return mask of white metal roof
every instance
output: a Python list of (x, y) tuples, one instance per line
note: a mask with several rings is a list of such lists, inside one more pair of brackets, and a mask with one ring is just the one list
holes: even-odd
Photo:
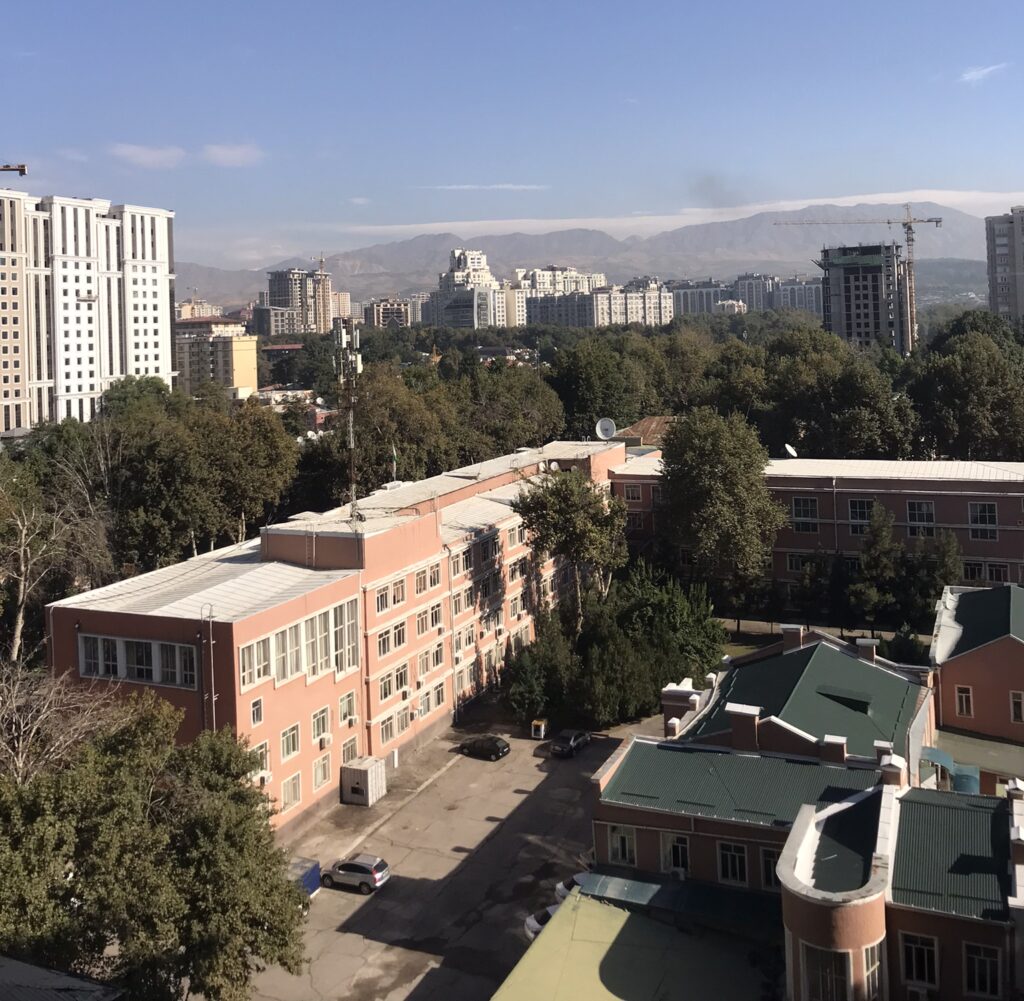
[(55, 606), (199, 620), (207, 606), (211, 607), (214, 621), (238, 621), (353, 575), (353, 570), (316, 570), (277, 561), (260, 561), (260, 543), (258, 539), (198, 556), (179, 564), (134, 577), (56, 602)]
[(825, 459), (796, 459), (771, 459), (766, 469), (766, 475), (773, 477), (823, 477), (918, 480), (959, 480), (1024, 482), (1024, 462), (992, 462), (949, 460), (918, 461), (910, 460)]
[(507, 522), (511, 519), (519, 520), (512, 510), (512, 503), (522, 490), (522, 483), (516, 482), (449, 506), (442, 510), (441, 536), (445, 543), (461, 542), (466, 536)]
[(612, 467), (610, 471), (616, 474), (626, 474), (644, 477), (659, 477), (662, 472), (662, 458), (660, 452), (656, 453), (648, 453), (628, 458), (625, 463)]

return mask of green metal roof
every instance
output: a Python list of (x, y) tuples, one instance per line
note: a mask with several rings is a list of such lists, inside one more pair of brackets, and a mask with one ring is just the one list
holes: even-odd
[(809, 802), (820, 807), (843, 800), (878, 783), (879, 773), (876, 769), (857, 769), (806, 761), (714, 750), (673, 742), (634, 741), (601, 795), (601, 802), (648, 808), (672, 813), (734, 821), (763, 826), (789, 828), (801, 806)]
[(959, 594), (954, 614), (955, 620), (962, 632), (947, 658), (954, 657), (1008, 635), (1024, 641), (1024, 587), (1014, 584), (963, 592)]
[(920, 686), (884, 668), (846, 654), (830, 644), (821, 642), (803, 649), (730, 669), (709, 712), (684, 734), (687, 740), (699, 740), (713, 734), (729, 731), (731, 724), (725, 708), (729, 702), (761, 707), (761, 717), (773, 716), (818, 738), (829, 734), (847, 737), (847, 753), (874, 758), (874, 741), (891, 741), (897, 753), (905, 754), (906, 736), (917, 705)]
[(860, 801), (827, 817), (824, 821), (815, 852), (812, 881), (815, 888), (831, 892), (843, 892), (858, 889), (866, 884), (870, 876), (872, 859), (876, 845), (881, 801), (881, 790), (876, 790)]
[(1008, 920), (1010, 827), (1007, 799), (912, 788), (900, 800), (899, 825), (892, 880), (892, 896), (895, 903), (921, 909), (974, 918), (1002, 921)]

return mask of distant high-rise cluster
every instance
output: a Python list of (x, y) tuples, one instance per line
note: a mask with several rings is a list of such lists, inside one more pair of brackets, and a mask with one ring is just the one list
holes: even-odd
[(173, 366), (171, 338), (173, 264), (172, 211), (111, 203), (105, 200), (32, 195), (4, 189), (0, 194), (0, 434), (24, 431), (44, 421), (76, 418), (85, 422), (94, 416), (103, 393), (115, 381), (126, 376), (156, 376), (171, 385)]
[(989, 300), (989, 310), (1009, 320), (1018, 321), (1024, 317), (1024, 206), (1014, 206), (1007, 214), (985, 218), (986, 232)]
[[(757, 273), (746, 273), (737, 277), (731, 284), (709, 278), (705, 280), (678, 280), (667, 283), (673, 295), (674, 311), (676, 315), (700, 314), (772, 309), (798, 309), (821, 316), (823, 311), (821, 279), (801, 275), (785, 278)], [(744, 310), (716, 307), (723, 302), (738, 302), (743, 304)]]

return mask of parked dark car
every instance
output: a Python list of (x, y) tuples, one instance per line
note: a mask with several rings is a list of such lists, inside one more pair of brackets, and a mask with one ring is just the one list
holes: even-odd
[(310, 899), (319, 891), (321, 884), (321, 873), (319, 860), (302, 857), (294, 857), (289, 861), (288, 874), (290, 880), (299, 888), (303, 895), (301, 907), (303, 914), (309, 913)]
[(470, 738), (462, 742), (457, 748), (460, 754), (487, 760), (494, 761), (508, 754), (510, 750), (510, 744), (502, 738), (495, 735), (488, 734)]
[(364, 895), (368, 895), (386, 883), (390, 877), (389, 865), (381, 858), (367, 854), (358, 854), (335, 862), (329, 868), (324, 870), (321, 879), (322, 885), (328, 889), (338, 886), (346, 886), (357, 889)]
[(591, 737), (587, 731), (579, 730), (563, 730), (551, 741), (550, 750), (552, 755), (562, 757), (572, 757), (583, 747), (590, 742)]

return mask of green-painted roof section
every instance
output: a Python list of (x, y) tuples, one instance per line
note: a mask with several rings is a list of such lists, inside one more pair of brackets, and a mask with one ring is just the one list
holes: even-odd
[(920, 909), (973, 918), (1006, 921), (1009, 916), (1007, 900), (1009, 892), (1010, 827), (1007, 801), (1003, 798), (914, 789), (900, 799), (899, 826), (892, 881), (892, 895), (895, 903)]
[(1024, 641), (1024, 588), (1015, 584), (962, 592), (958, 598), (954, 618), (963, 631), (947, 658), (957, 656), (1008, 635)]
[(815, 888), (830, 892), (843, 892), (857, 889), (865, 885), (870, 877), (872, 857), (876, 846), (881, 799), (881, 791), (877, 790), (853, 805), (834, 813), (825, 819), (816, 848), (813, 867), (813, 884)]
[(685, 736), (691, 741), (730, 730), (731, 724), (725, 708), (729, 702), (762, 707), (761, 717), (773, 716), (820, 739), (827, 734), (847, 737), (847, 753), (874, 758), (874, 741), (892, 741), (897, 753), (905, 753), (907, 732), (916, 709), (920, 686), (882, 667), (848, 655), (828, 643), (821, 642), (803, 649), (730, 669), (710, 710)]
[(880, 774), (874, 769), (855, 769), (812, 762), (704, 749), (677, 743), (634, 741), (601, 795), (602, 802), (643, 807), (672, 813), (734, 821), (763, 826), (789, 827), (801, 806), (810, 803), (820, 807), (843, 800), (877, 783)]

